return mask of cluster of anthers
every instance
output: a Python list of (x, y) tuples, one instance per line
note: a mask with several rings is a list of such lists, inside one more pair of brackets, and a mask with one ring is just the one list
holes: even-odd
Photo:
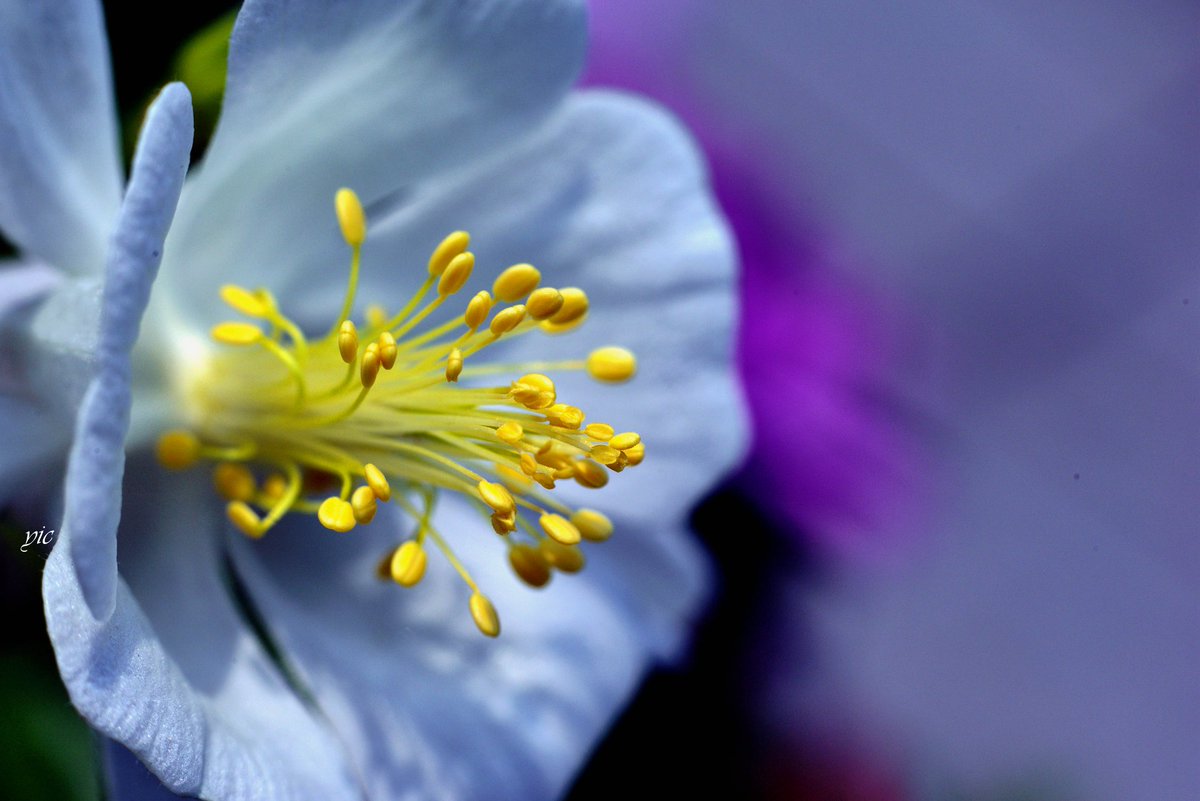
[[(424, 577), (430, 541), (470, 587), (469, 613), (485, 636), (499, 635), (499, 615), (431, 520), (439, 490), (460, 492), (488, 518), (495, 533), (506, 539), (509, 563), (518, 577), (533, 588), (547, 585), (554, 571), (573, 574), (584, 566), (580, 540), (602, 542), (612, 535), (611, 520), (596, 510), (569, 507), (550, 494), (557, 482), (572, 481), (589, 488), (605, 487), (610, 474), (641, 463), (645, 449), (637, 433), (619, 433), (606, 423), (585, 423), (582, 409), (560, 402), (547, 371), (585, 370), (598, 381), (617, 383), (630, 379), (637, 368), (633, 354), (619, 347), (600, 348), (581, 361), (467, 365), (489, 345), (536, 330), (555, 335), (579, 327), (588, 313), (588, 298), (581, 289), (540, 287), (540, 271), (525, 263), (502, 270), (489, 291), (478, 291), (455, 319), (417, 332), (429, 315), (464, 288), (476, 263), (465, 231), (452, 232), (437, 246), (428, 262), (428, 277), (404, 307), (390, 317), (379, 307), (368, 308), (361, 329), (351, 318), (367, 221), (355, 192), (341, 188), (334, 199), (337, 218), (351, 253), (349, 282), (341, 312), (329, 332), (313, 342), (279, 309), (270, 291), (225, 285), (220, 294), (229, 307), (257, 322), (234, 321), (217, 324), (210, 334), (221, 345), (188, 389), (194, 429), (170, 431), (158, 439), (158, 460), (169, 469), (186, 469), (202, 461), (213, 462), (215, 489), (227, 500), (228, 519), (248, 537), (261, 538), (288, 513), (313, 514), (325, 528), (341, 533), (372, 522), (379, 503), (391, 502), (415, 521), (414, 534), (382, 557), (378, 576), (411, 588)], [(521, 376), (502, 386), (459, 386), (458, 380), (507, 373)]]

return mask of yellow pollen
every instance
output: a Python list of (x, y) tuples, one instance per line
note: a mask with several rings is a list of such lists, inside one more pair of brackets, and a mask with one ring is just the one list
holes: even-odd
[(575, 545), (581, 540), (581, 533), (570, 521), (558, 514), (544, 514), (539, 519), (539, 524), (546, 534), (563, 545)]
[(230, 306), (236, 310), (248, 316), (256, 318), (266, 318), (272, 311), (270, 304), (261, 296), (235, 285), (225, 285), (220, 288), (220, 297)]
[(352, 494), (350, 503), (355, 521), (359, 524), (365, 525), (371, 523), (377, 511), (376, 497), (370, 486), (360, 486)]
[(549, 317), (547, 322), (554, 325), (565, 326), (582, 320), (589, 310), (589, 302), (586, 293), (581, 289), (573, 287), (559, 289), (563, 302), (559, 310)]
[(447, 358), (447, 364), (445, 372), (446, 381), (452, 383), (457, 381), (462, 372), (463, 366), (463, 356), (460, 348), (453, 348)]
[(541, 279), (541, 274), (536, 268), (529, 264), (518, 264), (505, 269), (495, 280), (492, 291), (497, 300), (504, 302), (512, 302), (526, 297), (537, 287)]
[(351, 364), (357, 359), (358, 343), (357, 330), (355, 324), (349, 320), (344, 320), (341, 325), (338, 334), (338, 347), (340, 356), (343, 362), (347, 364)]
[(618, 347), (605, 347), (594, 350), (588, 357), (586, 364), (589, 375), (596, 380), (609, 383), (621, 383), (632, 378), (636, 371), (636, 360), (633, 354), (627, 349)]
[(518, 544), (509, 549), (509, 561), (515, 573), (527, 585), (536, 588), (544, 587), (550, 580), (552, 575), (549, 564), (543, 554), (537, 549), (528, 545)]
[(583, 569), (585, 562), (583, 551), (574, 545), (565, 545), (548, 538), (540, 541), (538, 547), (541, 553), (549, 565), (560, 572), (569, 573), (576, 573)]
[(364, 466), (364, 476), (367, 483), (379, 500), (386, 502), (391, 498), (391, 488), (385, 476), (374, 464), (369, 463)]
[(219, 464), (214, 470), (213, 479), (216, 490), (225, 500), (247, 502), (252, 500), (257, 490), (257, 483), (252, 472), (242, 464), (227, 462)]
[(455, 231), (444, 238), (435, 249), (428, 263), (428, 272), (431, 277), (438, 277), (443, 273), (454, 258), (466, 251), (469, 245), (470, 238), (468, 233), (463, 231)]
[(555, 402), (556, 394), (554, 383), (550, 378), (542, 374), (527, 374), (511, 384), (509, 393), (513, 399), (530, 409), (536, 410), (548, 408)]
[[(572, 574), (585, 566), (579, 542), (600, 543), (612, 536), (612, 523), (602, 513), (563, 502), (560, 481), (572, 481), (593, 490), (605, 486), (613, 474), (641, 463), (645, 448), (637, 434), (585, 422), (586, 398), (558, 397), (572, 383), (559, 380), (562, 373), (585, 372), (602, 381), (625, 381), (636, 371), (631, 353), (610, 347), (573, 360), (492, 359), (512, 338), (569, 332), (587, 319), (589, 301), (582, 289), (542, 287), (540, 271), (525, 263), (503, 269), (489, 290), (474, 290), (476, 261), (467, 232), (451, 232), (429, 256), (428, 275), (407, 301), (388, 300), (385, 308), (361, 298), (366, 320), (354, 314), (367, 221), (358, 197), (347, 188), (334, 195), (334, 210), (349, 251), (349, 273), (339, 312), (323, 331), (306, 331), (286, 316), (268, 289), (223, 285), (220, 298), (244, 319), (221, 322), (210, 330), (215, 342), (195, 368), (181, 359), (172, 363), (185, 390), (180, 410), (187, 428), (162, 434), (156, 452), (165, 468), (181, 470), (206, 461), (230, 522), (247, 537), (261, 538), (288, 514), (311, 516), (327, 529), (356, 536), (356, 527), (376, 524), (380, 502), (390, 503), (409, 523), (374, 566), (379, 577), (410, 588), (422, 580), (432, 546), (468, 588), (472, 618), (483, 633), (495, 637), (501, 630), (496, 610), (454, 550), (491, 528), (504, 542), (512, 571), (529, 587), (544, 587), (555, 571)], [(479, 518), (478, 530), (437, 531), (433, 512), (445, 492), (462, 495)], [(471, 296), (460, 313), (441, 308), (448, 297), (461, 292)]]
[(490, 293), (485, 290), (475, 294), (469, 302), (464, 315), (464, 323), (470, 331), (474, 331), (480, 327), (491, 310), (493, 303)]
[(610, 439), (609, 444), (611, 447), (621, 451), (626, 451), (638, 445), (641, 441), (640, 436), (634, 432), (627, 432), (614, 436)]
[(529, 296), (525, 304), (530, 318), (540, 321), (549, 318), (560, 310), (564, 302), (562, 295), (556, 289), (545, 287), (534, 290)]
[(361, 359), (360, 368), (360, 380), (363, 387), (368, 388), (372, 387), (376, 380), (382, 365), (380, 357), (378, 345), (373, 342), (367, 346)]
[(481, 480), (477, 486), (479, 494), (483, 501), (497, 513), (503, 516), (513, 512), (515, 508), (514, 500), (509, 492), (502, 484)]
[(241, 322), (225, 322), (212, 327), (211, 336), (216, 342), (228, 345), (241, 346), (252, 345), (262, 340), (264, 336), (262, 330), (253, 324)]
[(518, 423), (514, 421), (508, 421), (499, 426), (496, 430), (496, 434), (499, 439), (511, 445), (515, 445), (522, 441), (524, 433), (523, 427)]
[(157, 443), (156, 453), (159, 463), (171, 470), (184, 470), (194, 465), (201, 456), (201, 443), (194, 435), (186, 431), (172, 431), (161, 435)]
[(343, 237), (348, 245), (357, 248), (365, 241), (366, 233), (366, 218), (361, 204), (356, 193), (349, 189), (341, 188), (335, 195), (335, 211)]
[(338, 497), (328, 497), (320, 506), (317, 513), (319, 522), (328, 529), (341, 533), (348, 532), (354, 528), (357, 522), (354, 510), (350, 503)]
[(577, 528), (584, 539), (594, 542), (603, 542), (610, 538), (613, 531), (613, 525), (607, 516), (597, 511), (589, 509), (579, 509), (570, 518), (573, 525)]
[(513, 330), (521, 323), (525, 316), (525, 305), (515, 305), (502, 310), (495, 315), (490, 323), (489, 330), (494, 336), (498, 337)]
[(594, 423), (586, 426), (585, 432), (590, 438), (604, 442), (609, 441), (614, 435), (615, 431), (613, 427), (609, 425), (601, 423)]
[(392, 369), (396, 362), (398, 354), (398, 348), (394, 336), (388, 331), (384, 331), (379, 336), (376, 343), (378, 348), (381, 365), (383, 369), (388, 370)]
[(460, 291), (469, 279), (473, 271), (475, 260), (474, 254), (468, 251), (460, 254), (452, 259), (449, 264), (441, 274), (438, 284), (437, 291), (440, 296), (446, 296), (455, 294)]
[(397, 583), (406, 587), (415, 586), (424, 576), (427, 563), (427, 556), (425, 551), (418, 542), (411, 540), (404, 543), (394, 551), (390, 561), (390, 576)]
[(471, 595), (469, 604), (471, 615), (476, 625), (483, 634), (489, 637), (497, 637), (500, 632), (500, 623), (498, 615), (490, 600), (477, 591)]

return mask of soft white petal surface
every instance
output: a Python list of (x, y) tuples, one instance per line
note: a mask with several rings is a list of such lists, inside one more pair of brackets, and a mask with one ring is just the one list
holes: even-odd
[(34, 2), (6, 1), (0, 4), (0, 188), (0, 229), (19, 248), (63, 270), (79, 274), (99, 274), (103, 268), (107, 238), (121, 200), (121, 179), (107, 45), (100, 7), (96, 0), (41, 0)]
[(552, 110), (577, 74), (584, 46), (583, 8), (580, 0), (514, 0), (453, 2), (374, 0), (348, 5), (312, 0), (252, 0), (243, 6), (231, 42), (230, 65), (222, 118), (206, 159), (185, 195), (172, 236), (165, 288), (181, 314), (212, 324), (216, 285), (228, 280), (277, 286), (285, 279), (317, 280), (338, 292), (343, 273), (328, 266), (341, 263), (332, 199), (339, 186), (352, 186), (369, 206), (389, 203), (440, 178), (459, 163), (483, 156)]

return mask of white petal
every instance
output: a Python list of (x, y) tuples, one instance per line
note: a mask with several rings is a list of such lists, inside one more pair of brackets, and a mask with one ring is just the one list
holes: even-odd
[(0, 228), (25, 253), (32, 254), (62, 270), (79, 274), (98, 273), (103, 269), (107, 238), (121, 198), (121, 175), (106, 38), (99, 4), (93, 0), (45, 0), (33, 3), (9, 2), (0, 5), (0, 187)]
[(148, 458), (132, 465), (121, 527), (120, 556), (122, 575), (112, 616), (99, 622), (87, 612), (71, 561), (72, 532), (63, 531), (47, 565), (44, 588), (47, 620), (61, 673), (72, 700), (92, 726), (131, 749), (174, 792), (224, 799), (357, 799), (355, 782), (346, 772), (337, 743), (296, 697), (236, 610), (222, 576), (222, 553), (217, 540), (225, 527), (216, 512), (209, 488), (191, 476), (168, 476)]
[(578, 0), (503, 0), (486, 4), (374, 0), (349, 6), (312, 1), (255, 0), (244, 5), (232, 38), (228, 84), (221, 121), (205, 161), (184, 197), (169, 249), (173, 251), (165, 273), (181, 312), (205, 320), (219, 283), (230, 280), (274, 286), (294, 272), (321, 271), (325, 288), (334, 296), (342, 291), (345, 259), (332, 208), (333, 195), (340, 186), (352, 186), (369, 206), (418, 189), (464, 162), (488, 153), (547, 113), (564, 93), (579, 69), (584, 43), (583, 8)]

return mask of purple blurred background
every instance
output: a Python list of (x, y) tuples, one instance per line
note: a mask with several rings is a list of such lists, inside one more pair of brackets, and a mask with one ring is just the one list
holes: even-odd
[(738, 236), (745, 262), (742, 365), (757, 431), (753, 461), (739, 484), (794, 535), (817, 543), (817, 565), (782, 580), (759, 642), (761, 683), (752, 700), (774, 747), (802, 763), (817, 753), (841, 754), (844, 796), (816, 794), (817, 780), (775, 785), (783, 797), (1200, 799), (1200, 227), (1200, 8), (1185, 2), (834, 3), (598, 0), (593, 5), (594, 47), (588, 81), (652, 94), (687, 121), (712, 160), (715, 183)]

